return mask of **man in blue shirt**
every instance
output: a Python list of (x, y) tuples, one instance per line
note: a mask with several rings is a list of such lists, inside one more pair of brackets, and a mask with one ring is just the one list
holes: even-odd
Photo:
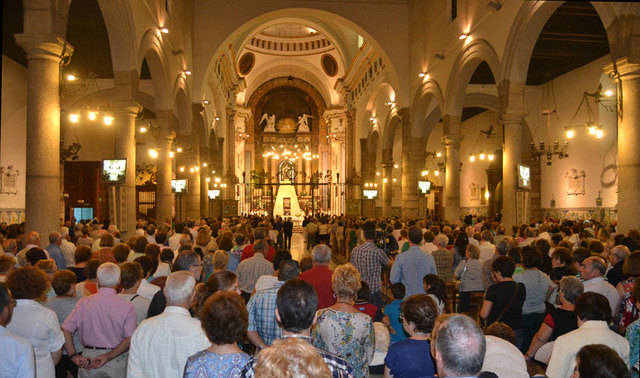
[(61, 234), (57, 232), (53, 232), (49, 234), (49, 238), (50, 244), (46, 249), (49, 255), (49, 257), (55, 261), (57, 266), (57, 270), (62, 270), (66, 269), (66, 264), (63, 253), (61, 248), (62, 238)]
[(420, 228), (414, 226), (410, 228), (408, 234), (410, 246), (408, 250), (398, 255), (395, 260), (391, 269), (390, 276), (391, 283), (403, 283), (406, 289), (405, 298), (415, 294), (423, 294), (424, 290), (422, 284), (424, 276), (431, 274), (437, 275), (436, 265), (433, 257), (429, 254), (424, 253), (420, 247), (423, 236)]

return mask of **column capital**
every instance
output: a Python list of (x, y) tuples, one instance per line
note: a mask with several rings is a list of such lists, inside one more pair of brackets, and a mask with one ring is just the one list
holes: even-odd
[(501, 113), (499, 119), (505, 126), (521, 124), (523, 122), (524, 118), (524, 114), (522, 113)]
[(634, 59), (629, 57), (625, 57), (618, 59), (613, 63), (606, 65), (604, 69), (609, 75), (614, 77), (618, 76), (621, 80), (636, 79), (640, 76), (640, 61)]
[(113, 109), (114, 113), (126, 116), (127, 117), (136, 117), (142, 110), (142, 105), (134, 101), (128, 101), (117, 101), (113, 103)]
[(53, 34), (45, 34), (23, 33), (21, 34), (16, 34), (15, 37), (16, 43), (23, 48), (27, 56), (27, 60), (37, 59), (50, 60), (58, 62), (66, 56), (71, 56), (74, 50), (73, 47), (60, 36)]

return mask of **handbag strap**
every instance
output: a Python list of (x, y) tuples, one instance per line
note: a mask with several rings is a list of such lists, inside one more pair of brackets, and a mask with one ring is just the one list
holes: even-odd
[(496, 323), (500, 321), (503, 316), (506, 312), (506, 311), (513, 303), (517, 295), (518, 291), (518, 283), (514, 281), (515, 287), (514, 292), (508, 305), (504, 308), (496, 319), (495, 321)]

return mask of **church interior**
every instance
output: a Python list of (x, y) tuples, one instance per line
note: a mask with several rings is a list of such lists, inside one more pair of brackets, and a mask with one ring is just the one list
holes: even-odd
[(455, 222), (469, 215), (493, 217), (509, 227), (548, 217), (616, 222), (622, 232), (638, 226), (640, 210), (640, 37), (640, 6), (633, 2), (485, 0), (375, 0), (311, 1), (99, 0), (67, 1), (4, 0), (0, 164), (0, 223), (21, 223), (45, 236), (59, 227), (60, 219), (109, 219), (126, 235), (134, 235), (137, 218), (152, 218), (159, 221), (245, 215), (285, 216), (297, 219), (320, 214), (413, 219), (429, 217)]

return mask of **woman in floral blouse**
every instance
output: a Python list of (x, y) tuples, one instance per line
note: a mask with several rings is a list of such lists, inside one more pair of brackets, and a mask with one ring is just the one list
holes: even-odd
[(373, 322), (370, 316), (360, 312), (354, 307), (356, 297), (361, 285), (360, 274), (352, 264), (345, 264), (337, 267), (332, 275), (332, 287), (337, 299), (336, 305), (317, 311), (317, 321), (312, 333), (313, 343), (316, 347), (338, 355), (346, 360), (354, 367), (355, 377), (369, 377), (368, 367), (373, 357), (375, 341)]

